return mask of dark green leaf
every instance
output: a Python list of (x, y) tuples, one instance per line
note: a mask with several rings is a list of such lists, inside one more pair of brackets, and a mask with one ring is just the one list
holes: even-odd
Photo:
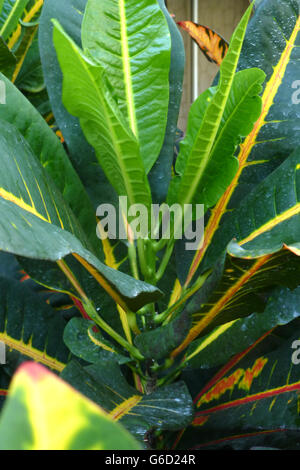
[(17, 281), (0, 277), (0, 289), (1, 293), (0, 302), (0, 340), (7, 344), (7, 348), (17, 351), (23, 355), (42, 363), (55, 370), (60, 371), (64, 368), (65, 364), (68, 360), (70, 354), (63, 341), (63, 333), (66, 322), (58, 312), (53, 309), (27, 286)]
[(180, 429), (185, 426), (191, 421), (193, 414), (192, 402), (188, 391), (184, 383), (180, 382), (160, 388), (149, 395), (142, 395), (133, 388), (128, 385), (116, 362), (103, 362), (87, 367), (83, 367), (73, 360), (63, 371), (62, 376), (69, 383), (106, 410), (114, 420), (118, 420), (129, 430), (142, 439), (146, 431), (152, 428), (173, 430)]
[(182, 93), (185, 58), (185, 52), (182, 37), (178, 29), (176, 24), (170, 15), (165, 5), (165, 0), (157, 0), (167, 20), (171, 36), (171, 62), (169, 78), (169, 104), (167, 124), (164, 142), (159, 156), (152, 169), (149, 174), (149, 179), (154, 202), (161, 203), (166, 199), (169, 183), (171, 179), (171, 170), (174, 157), (177, 126), (178, 117), (181, 101)]
[(72, 212), (38, 160), (33, 155), (29, 146), (19, 132), (8, 123), (0, 122), (1, 128), (0, 140), (2, 164), (6, 167), (6, 172), (1, 173), (2, 182), (0, 192), (0, 209), (2, 216), (0, 226), (0, 249), (17, 255), (41, 260), (58, 261), (70, 254), (77, 254), (80, 262), (98, 278), (100, 267), (101, 274), (97, 281), (109, 292), (116, 295), (115, 300), (122, 302), (123, 295), (129, 300), (128, 307), (133, 310), (137, 310), (145, 304), (160, 297), (161, 293), (157, 288), (136, 280), (104, 265), (86, 248), (84, 235)]
[(191, 326), (191, 315), (185, 311), (184, 313), (180, 314), (172, 321), (165, 326), (160, 327), (148, 332), (142, 333), (135, 338), (135, 344), (143, 355), (147, 358), (159, 360), (166, 357), (174, 349), (178, 347), (188, 334)]
[(16, 63), (16, 59), (15, 55), (11, 52), (7, 45), (4, 41), (2, 37), (0, 37), (0, 72), (4, 74), (5, 76), (10, 77), (11, 77), (13, 71)]
[(300, 316), (300, 289), (296, 288), (293, 292), (285, 288), (281, 288), (274, 291), (269, 298), (267, 305), (263, 313), (255, 313), (244, 319), (235, 320), (220, 327), (215, 329), (211, 334), (192, 342), (186, 353), (186, 361), (189, 367), (196, 368), (208, 368), (222, 365), (234, 355), (242, 351), (254, 343), (263, 335), (279, 325), (285, 325)]
[(129, 361), (130, 359), (122, 354), (115, 345), (103, 337), (98, 329), (93, 322), (80, 318), (73, 318), (68, 323), (64, 332), (64, 341), (72, 353), (76, 356), (90, 363), (97, 363), (106, 360), (116, 361), (121, 364)]
[(4, 81), (6, 90), (6, 105), (0, 105), (0, 118), (14, 125), (24, 137), (29, 144), (36, 157), (47, 170), (65, 199), (69, 204), (87, 234), (92, 246), (96, 253), (101, 253), (101, 244), (96, 235), (96, 229), (95, 212), (87, 195), (62, 146), (57, 137), (44, 120), (40, 114), (27, 100), (11, 82), (2, 75), (0, 75), (0, 79)]

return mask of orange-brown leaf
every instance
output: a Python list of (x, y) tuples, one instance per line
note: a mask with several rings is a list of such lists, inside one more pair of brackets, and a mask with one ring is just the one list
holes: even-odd
[(211, 29), (207, 27), (197, 24), (191, 21), (182, 21), (177, 24), (183, 29), (188, 32), (193, 39), (199, 46), (201, 50), (209, 61), (220, 65), (225, 57), (229, 46), (227, 42), (217, 33)]

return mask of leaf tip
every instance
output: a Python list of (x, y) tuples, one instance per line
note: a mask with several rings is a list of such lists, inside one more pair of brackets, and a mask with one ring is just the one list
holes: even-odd
[(49, 373), (46, 368), (41, 365), (37, 363), (32, 361), (27, 361), (29, 362), (24, 362), (18, 369), (17, 374), (23, 374), (30, 378), (32, 382), (38, 382), (44, 378), (45, 376), (49, 374)]

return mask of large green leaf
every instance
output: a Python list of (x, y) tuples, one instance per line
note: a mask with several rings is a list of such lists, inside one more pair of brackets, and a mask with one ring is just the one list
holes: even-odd
[(169, 72), (171, 41), (167, 23), (161, 10), (156, 0), (112, 0), (108, 2), (104, 0), (88, 0), (82, 27), (82, 40), (83, 48), (105, 69), (108, 78), (113, 88), (118, 105), (126, 117), (128, 123), (140, 146), (141, 154), (147, 174), (156, 160), (163, 144), (167, 120), (169, 96)]
[[(196, 193), (192, 200), (205, 204), (205, 208), (213, 206), (226, 189), (238, 167), (238, 162), (234, 155), (237, 146), (240, 142), (241, 138), (245, 136), (252, 130), (253, 126), (261, 111), (261, 101), (258, 95), (261, 91), (261, 87), (266, 75), (258, 69), (251, 69), (239, 72), (235, 75), (222, 118), (218, 134), (211, 150), (207, 164), (203, 166)], [(199, 148), (197, 140), (202, 138), (199, 128), (205, 129), (205, 112), (214, 100), (218, 92), (216, 88), (209, 88), (192, 105), (189, 116), (187, 135), (180, 145), (180, 151), (175, 169), (181, 176), (176, 176), (173, 183), (174, 187), (170, 190), (177, 192), (185, 171), (190, 171), (193, 165), (195, 174), (195, 168), (202, 165), (202, 156), (198, 161)], [(191, 174), (186, 173), (185, 178), (191, 178)], [(187, 165), (192, 165), (189, 170)]]
[(140, 445), (120, 426), (112, 421), (102, 409), (81, 395), (46, 369), (34, 363), (26, 363), (19, 370), (14, 378), (10, 388), (10, 395), (6, 403), (0, 419), (0, 449), (5, 450), (135, 450), (140, 449)]
[(6, 104), (0, 106), (0, 118), (14, 125), (24, 137), (29, 144), (32, 150), (43, 166), (47, 168), (47, 172), (52, 178), (85, 230), (95, 252), (100, 253), (101, 245), (96, 236), (95, 229), (96, 222), (95, 217), (95, 212), (85, 191), (64, 150), (63, 146), (44, 120), (40, 114), (7, 78), (0, 74), (0, 79), (5, 83), (6, 97)]
[[(45, 0), (39, 27), (39, 44), (45, 80), (56, 122), (62, 132), (71, 160), (96, 209), (101, 203), (109, 203), (116, 207), (118, 217), (118, 201), (116, 192), (108, 181), (97, 160), (94, 151), (85, 138), (80, 127), (79, 120), (70, 114), (62, 104), (62, 73), (57, 58), (53, 43), (53, 28), (52, 19), (56, 18), (76, 43), (81, 47), (81, 22), (85, 8), (86, 0), (66, 0), (62, 2), (58, 0)], [(115, 242), (111, 240), (104, 240), (103, 248), (106, 265), (120, 270), (129, 274), (130, 270), (129, 263), (124, 262), (127, 258), (127, 247), (121, 242)], [(103, 306), (103, 311), (112, 312), (112, 307)]]
[(241, 145), (237, 157), (239, 161), (239, 168), (232, 181), (210, 215), (204, 234), (204, 241), (195, 255), (186, 282), (189, 284), (201, 262), (201, 270), (205, 271), (208, 266), (212, 266), (226, 245), (231, 241), (232, 232), (228, 239), (223, 230), (223, 224), (228, 216), (232, 211), (250, 191), (288, 157), (298, 144), (298, 133), (300, 113), (300, 109), (293, 100), (293, 96), (296, 91), (292, 86), (297, 77), (300, 52), (299, 45), (300, 5), (300, 0), (262, 0), (249, 23), (239, 62), (238, 69), (253, 67), (260, 67), (267, 75), (262, 96), (262, 112), (253, 129)]
[(55, 49), (53, 43), (53, 29), (52, 18), (56, 18), (65, 30), (80, 47), (81, 45), (81, 24), (87, 0), (45, 0), (39, 26), (39, 43), (41, 58), (45, 80), (50, 101), (57, 125), (61, 130), (70, 155), (71, 160), (87, 191), (95, 207), (103, 202), (116, 204), (116, 194), (112, 187), (105, 176), (96, 158), (94, 150), (88, 143), (84, 136), (77, 118), (68, 113), (62, 102), (62, 73), (57, 58)]
[(222, 63), (220, 71), (220, 80), (217, 88), (209, 95), (207, 91), (195, 102), (191, 109), (186, 140), (181, 145), (181, 149), (176, 162), (176, 170), (180, 176), (175, 179), (170, 191), (170, 199), (182, 204), (197, 203), (201, 202), (208, 208), (214, 205), (223, 193), (238, 169), (238, 162), (234, 156), (235, 149), (241, 137), (247, 135), (251, 130), (261, 110), (259, 94), (261, 90), (261, 84), (265, 77), (264, 73), (258, 70), (244, 71), (240, 75), (234, 76), (247, 25), (251, 12), (251, 7), (249, 7), (234, 34), (226, 57)]
[(58, 261), (71, 253), (93, 275), (104, 289), (117, 301), (126, 308), (126, 304), (131, 309), (136, 310), (153, 299), (160, 295), (160, 291), (154, 287), (118, 272), (104, 265), (86, 248), (84, 235), (72, 212), (48, 175), (31, 151), (30, 147), (14, 127), (2, 121), (1, 126), (0, 143), (2, 148), (1, 158), (7, 172), (1, 174), (0, 203), (0, 210), (2, 215), (0, 227), (0, 249), (22, 256), (37, 259), (52, 261)]
[(144, 437), (145, 433), (151, 428), (177, 430), (188, 425), (193, 417), (193, 405), (187, 388), (183, 382), (178, 382), (158, 389), (150, 393), (143, 395), (128, 384), (123, 376), (117, 363), (113, 361), (103, 361), (87, 367), (83, 367), (78, 363), (72, 360), (63, 371), (62, 378), (68, 382), (107, 411), (114, 420), (119, 421), (129, 430), (140, 438)]
[(63, 101), (68, 110), (74, 115), (79, 117), (82, 128), (89, 143), (95, 147), (97, 157), (109, 180), (119, 194), (128, 197), (129, 204), (141, 203), (149, 207), (151, 199), (150, 190), (139, 152), (138, 143), (134, 135), (128, 127), (123, 116), (110, 92), (109, 86), (106, 80), (104, 69), (100, 66), (94, 64), (87, 59), (75, 43), (56, 22), (54, 30), (54, 42), (60, 64), (64, 75), (63, 88)]

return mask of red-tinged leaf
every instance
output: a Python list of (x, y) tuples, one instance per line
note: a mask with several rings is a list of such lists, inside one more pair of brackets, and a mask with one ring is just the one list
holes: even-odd
[[(178, 436), (174, 446), (180, 448), (220, 448), (247, 449), (253, 447), (274, 447), (284, 449), (299, 449), (299, 395), (300, 391), (299, 368), (293, 359), (294, 350), (293, 343), (300, 338), (299, 330), (290, 339), (283, 341), (282, 347), (270, 349), (270, 342), (274, 336), (274, 331), (270, 330), (243, 352), (233, 357), (201, 390), (194, 400), (196, 412), (192, 425)], [(297, 331), (298, 322), (289, 328)], [(276, 330), (276, 337), (281, 333)]]
[(3, 366), (4, 365), (0, 365), (0, 411), (5, 401), (8, 394), (9, 382), (10, 384), (11, 377), (4, 371)]
[(213, 30), (205, 26), (197, 24), (191, 21), (183, 21), (177, 23), (181, 28), (188, 32), (191, 37), (198, 45), (201, 50), (209, 61), (220, 65), (225, 57), (228, 50), (229, 45), (226, 40)]

